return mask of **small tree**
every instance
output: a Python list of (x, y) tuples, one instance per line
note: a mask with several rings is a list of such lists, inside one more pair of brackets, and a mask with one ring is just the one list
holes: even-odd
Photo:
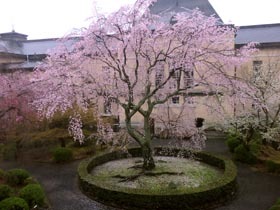
[(0, 82), (1, 86), (0, 93), (0, 128), (2, 133), (16, 131), (17, 128), (19, 128), (19, 122), (21, 127), (25, 129), (32, 127), (33, 124), (36, 119), (36, 111), (34, 111), (30, 105), (33, 95), (28, 77), (28, 74), (21, 71), (15, 71), (17, 72), (10, 71), (12, 72), (0, 72)]
[[(235, 52), (233, 45), (233, 40), (236, 29), (232, 26), (219, 25), (215, 17), (207, 17), (197, 10), (189, 12), (177, 14), (173, 19), (174, 24), (165, 23), (159, 16), (151, 14), (148, 8), (153, 1), (139, 0), (131, 7), (123, 7), (119, 11), (108, 16), (98, 16), (86, 31), (82, 32), (80, 37), (73, 46), (69, 46), (69, 41), (54, 50), (46, 60), (39, 68), (43, 72), (37, 71), (37, 85), (40, 97), (34, 104), (44, 113), (48, 116), (52, 115), (56, 109), (65, 110), (74, 103), (86, 108), (91, 101), (103, 97), (104, 101), (116, 103), (119, 109), (124, 112), (127, 132), (141, 147), (144, 161), (143, 165), (144, 169), (153, 169), (155, 165), (152, 153), (151, 144), (152, 135), (150, 122), (152, 114), (159, 105), (166, 103), (176, 96), (188, 98), (190, 89), (196, 84), (206, 95), (210, 92), (213, 94), (231, 89), (234, 80), (233, 73), (233, 67), (242, 63), (247, 55), (252, 51), (251, 46), (247, 46)], [(139, 132), (132, 124), (133, 117), (138, 114), (143, 117), (143, 132)], [(161, 79), (155, 82), (156, 71), (163, 66), (165, 70)], [(194, 75), (193, 84), (189, 84), (182, 78)], [(82, 136), (78, 131), (78, 136)]]
[(255, 69), (253, 71), (242, 74), (243, 82), (248, 87), (244, 89), (240, 88), (239, 91), (239, 96), (242, 95), (242, 99), (237, 108), (235, 117), (229, 121), (229, 126), (238, 131), (243, 137), (243, 142), (248, 145), (253, 139), (257, 135), (267, 140), (277, 140), (280, 136), (280, 88), (279, 60), (272, 60), (268, 59), (267, 62), (260, 65)]

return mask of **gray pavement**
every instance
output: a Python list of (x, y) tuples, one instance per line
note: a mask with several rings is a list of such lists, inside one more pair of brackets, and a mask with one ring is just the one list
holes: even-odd
[[(67, 164), (59, 164), (39, 163), (33, 162), (25, 163), (17, 161), (19, 162), (0, 162), (0, 168), (7, 169), (18, 167), (24, 168), (31, 172), (34, 177), (43, 185), (53, 210), (116, 210), (115, 208), (107, 207), (90, 199), (80, 192), (77, 182), (77, 168), (79, 161)], [(227, 205), (219, 208), (216, 210), (268, 210), (279, 197), (280, 199), (280, 176), (265, 173), (255, 172), (248, 166), (237, 162), (238, 172), (239, 193), (236, 199)], [(231, 157), (224, 143), (224, 137), (220, 135), (216, 135), (215, 133), (210, 133), (208, 142), (205, 150)], [(157, 140), (156, 145), (161, 144), (166, 144), (168, 140)]]

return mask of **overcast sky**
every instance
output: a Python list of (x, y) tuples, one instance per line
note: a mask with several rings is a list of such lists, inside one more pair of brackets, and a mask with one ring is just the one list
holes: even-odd
[[(69, 33), (74, 28), (87, 27), (93, 12), (94, 7), (93, 0), (0, 0), (0, 33), (9, 32), (13, 29), (17, 32), (29, 35), (28, 38), (33, 39), (49, 38), (60, 37)], [(250, 25), (274, 23), (280, 23), (280, 0), (209, 0), (220, 16), (225, 23), (231, 23), (237, 25)], [(105, 12), (109, 12), (117, 9), (122, 4), (127, 4), (132, 3), (136, 0), (95, 0), (98, 10)]]

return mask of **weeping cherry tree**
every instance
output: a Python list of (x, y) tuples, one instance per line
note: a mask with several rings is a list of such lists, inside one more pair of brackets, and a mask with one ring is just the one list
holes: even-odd
[[(246, 46), (238, 50), (234, 50), (233, 40), (236, 30), (233, 26), (220, 25), (215, 17), (207, 17), (197, 10), (176, 14), (172, 20), (172, 24), (164, 22), (159, 16), (150, 13), (149, 6), (154, 2), (150, 0), (138, 0), (132, 7), (122, 7), (119, 11), (107, 16), (99, 15), (85, 31), (77, 38), (70, 38), (52, 51), (43, 64), (38, 67), (34, 81), (38, 88), (38, 100), (33, 102), (39, 110), (49, 117), (57, 110), (63, 111), (75, 104), (85, 108), (89, 105), (91, 101), (101, 97), (117, 105), (117, 110), (123, 112), (125, 117), (125, 126), (129, 135), (138, 143), (142, 150), (144, 169), (151, 169), (155, 167), (151, 146), (152, 137), (150, 120), (157, 107), (170, 101), (173, 97), (180, 96), (187, 98), (191, 88), (199, 88), (206, 93), (210, 92), (214, 95), (223, 91), (228, 91), (234, 83), (234, 67), (240, 65), (250, 53), (254, 50), (252, 45)], [(81, 130), (81, 121), (75, 120), (72, 126), (77, 139), (84, 139)], [(143, 120), (143, 132), (139, 132), (132, 124), (135, 115), (140, 115)], [(187, 85), (183, 80), (184, 75), (193, 75), (193, 85)], [(161, 79), (154, 83), (158, 68), (164, 68)]]

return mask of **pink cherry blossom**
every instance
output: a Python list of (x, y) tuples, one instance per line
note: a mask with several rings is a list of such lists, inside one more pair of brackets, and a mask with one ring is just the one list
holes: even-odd
[[(231, 25), (220, 25), (215, 17), (206, 17), (198, 10), (177, 14), (173, 19), (174, 24), (166, 23), (158, 16), (150, 13), (149, 6), (154, 1), (138, 0), (133, 7), (125, 7), (106, 17), (99, 14), (86, 31), (82, 31), (79, 38), (70, 38), (65, 41), (48, 56), (44, 63), (38, 67), (36, 78), (37, 93), (38, 99), (33, 103), (45, 116), (52, 116), (56, 110), (64, 111), (75, 103), (85, 109), (103, 97), (106, 101), (110, 101), (115, 104), (117, 108), (112, 110), (112, 114), (117, 114), (121, 110), (125, 116), (125, 126), (129, 135), (142, 147), (144, 161), (143, 168), (150, 169), (155, 166), (152, 155), (151, 144), (152, 137), (150, 120), (160, 105), (168, 103), (175, 96), (183, 96), (187, 98), (192, 89), (198, 88), (206, 94), (210, 93), (231, 93), (241, 82), (235, 78), (234, 73), (235, 67), (244, 63), (255, 50), (254, 44), (250, 44), (235, 52), (234, 47), (234, 37), (237, 30)], [(82, 138), (80, 122), (72, 119), (72, 132), (76, 139)], [(143, 119), (143, 130), (138, 130), (132, 125), (135, 115), (140, 115)], [(163, 67), (164, 72), (155, 86), (156, 70)], [(193, 75), (192, 85), (187, 85), (183, 80), (184, 75)], [(113, 134), (103, 127), (99, 129), (99, 133)], [(174, 129), (182, 136), (181, 129)]]

